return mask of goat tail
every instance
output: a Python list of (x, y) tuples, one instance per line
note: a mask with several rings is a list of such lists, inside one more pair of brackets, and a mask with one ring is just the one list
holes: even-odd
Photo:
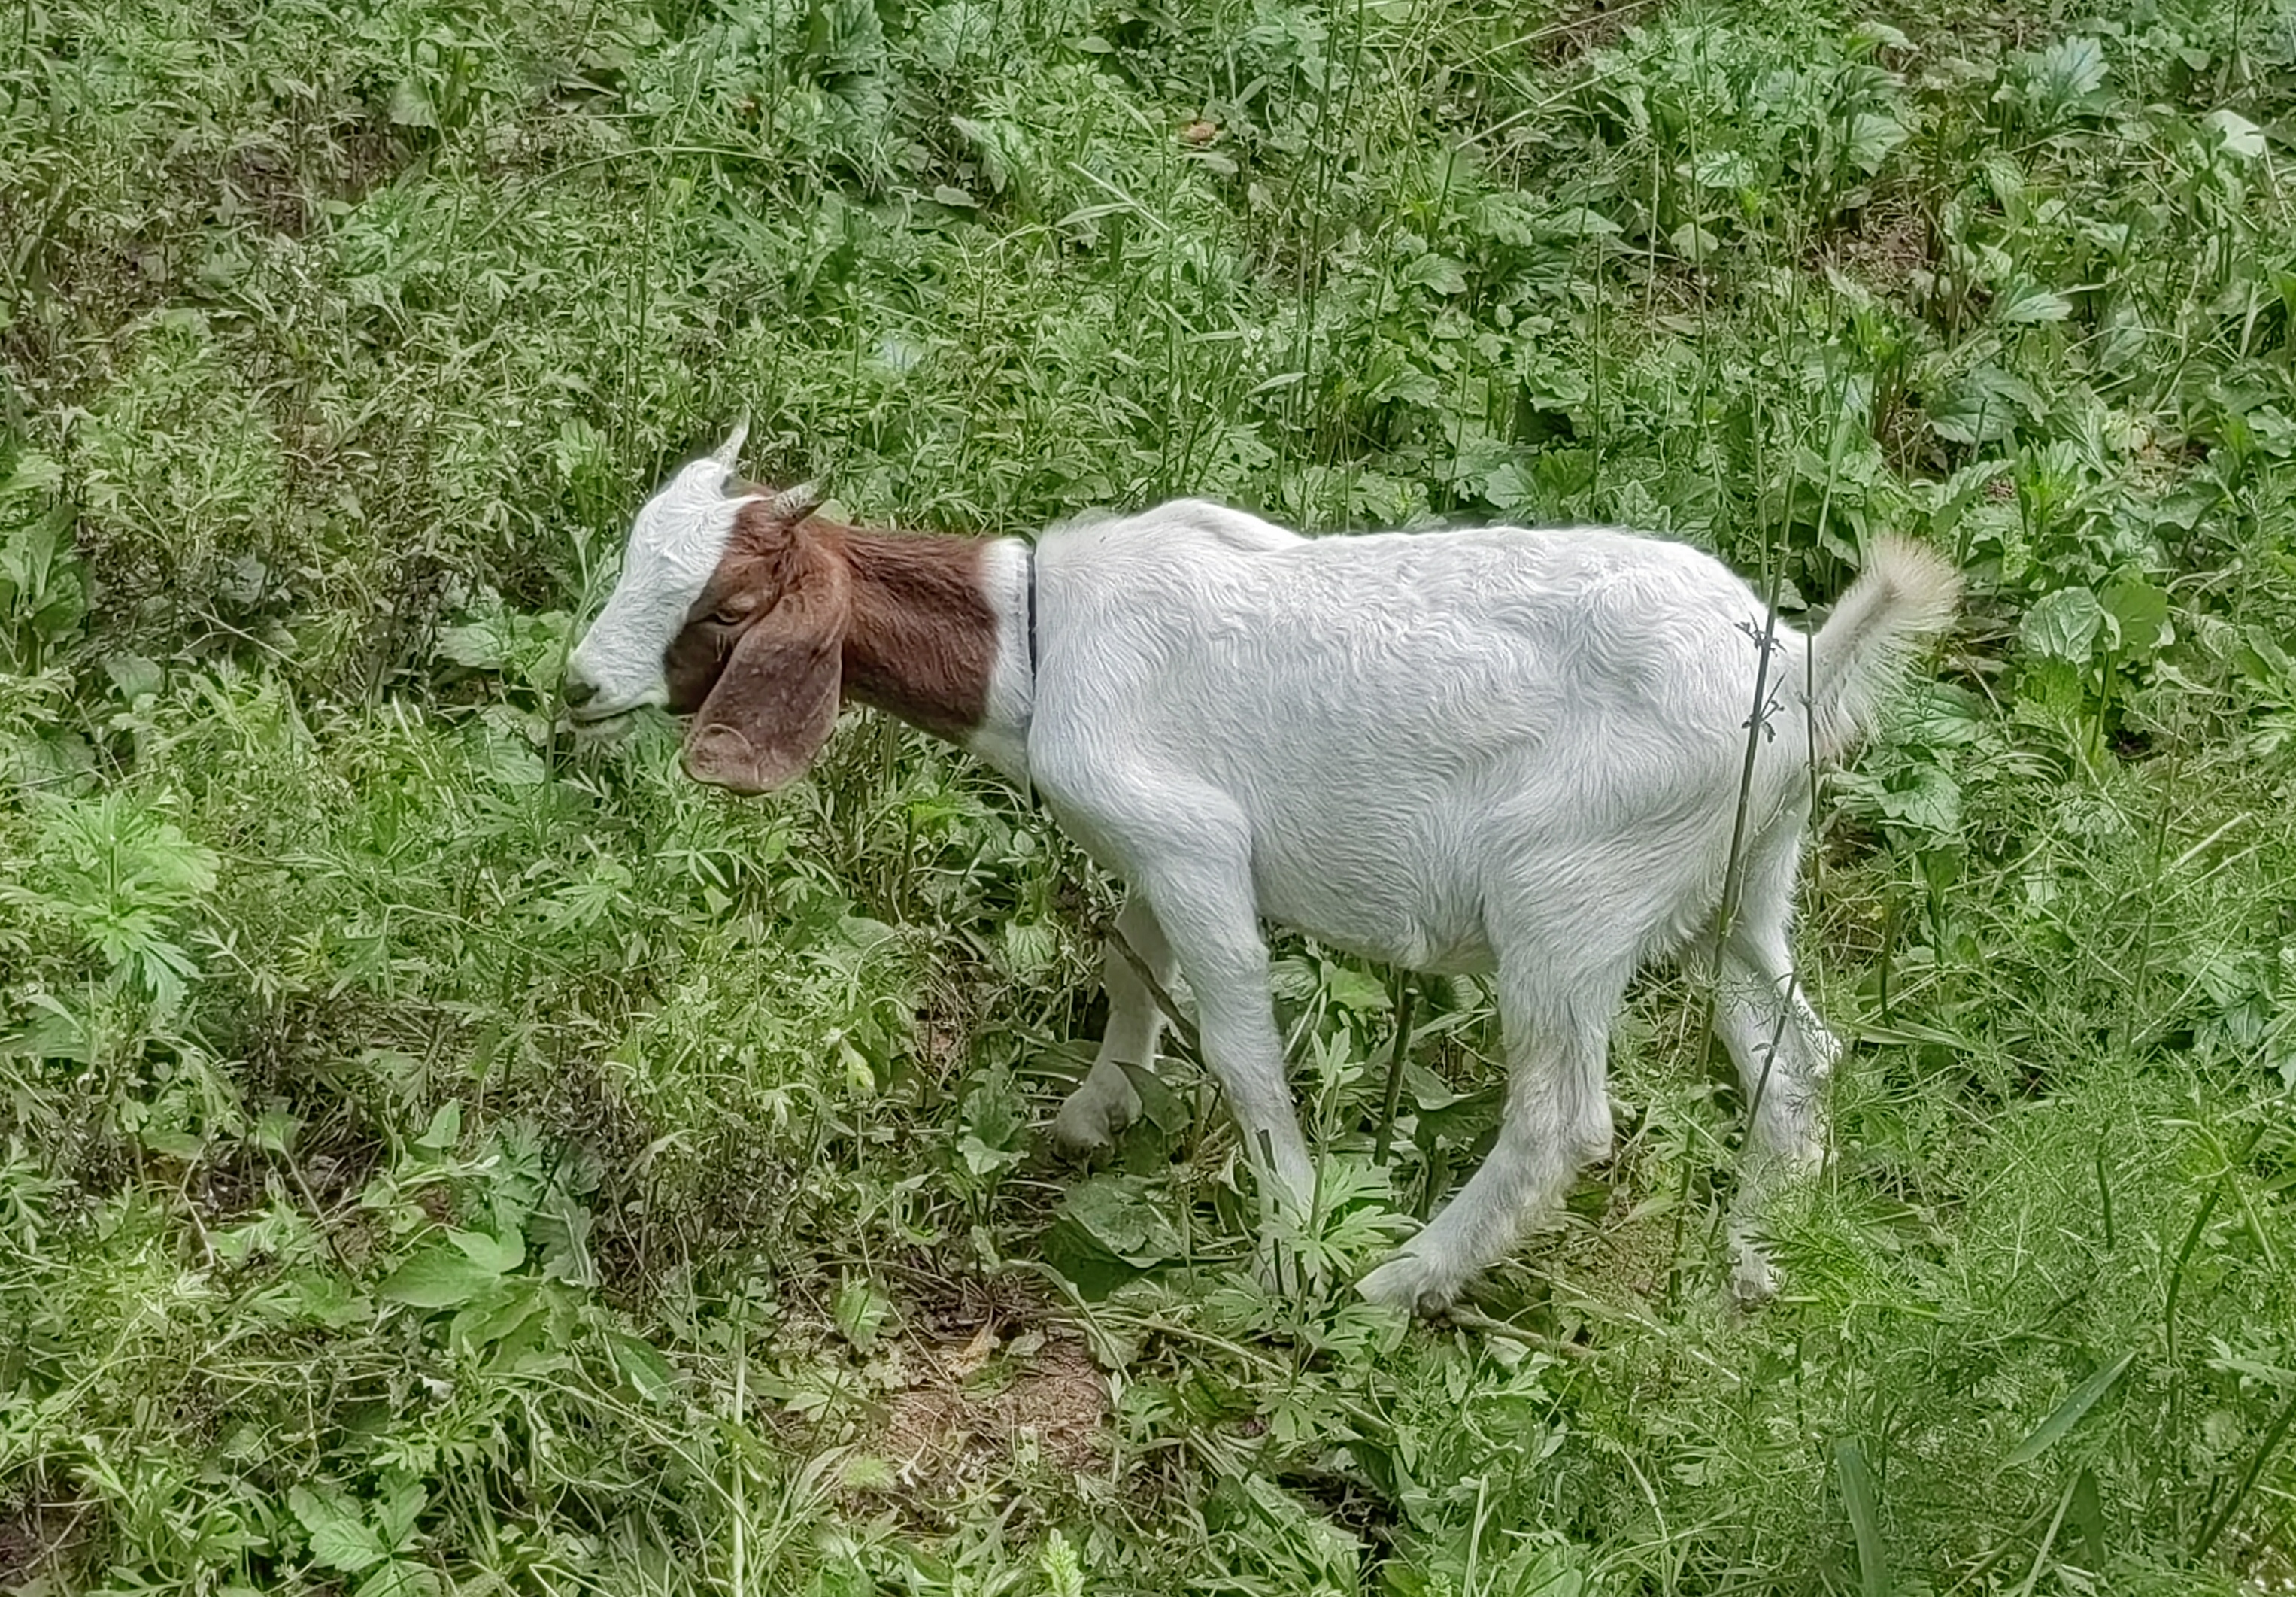
[(1811, 644), (1811, 710), (1816, 754), (1824, 761), (1837, 761), (1847, 756), (1887, 703), (1907, 659), (1920, 644), (1945, 631), (1952, 624), (1961, 589), (1961, 575), (1946, 559), (1920, 543), (1885, 535), (1866, 546), (1865, 569), (1841, 598)]

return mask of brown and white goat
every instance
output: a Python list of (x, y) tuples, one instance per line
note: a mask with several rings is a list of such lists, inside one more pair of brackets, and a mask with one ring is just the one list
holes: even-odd
[[(1775, 620), (1741, 579), (1690, 546), (1606, 529), (1486, 529), (1305, 539), (1244, 513), (1193, 500), (1054, 530), (1037, 541), (887, 536), (825, 522), (807, 493), (749, 490), (734, 479), (735, 440), (682, 471), (636, 517), (619, 586), (570, 662), (566, 696), (578, 719), (603, 721), (648, 704), (691, 717), (684, 759), (693, 777), (746, 793), (767, 792), (807, 768), (849, 696), (957, 742), (1039, 794), (1058, 822), (1132, 890), (1118, 929), (1160, 984), (1178, 969), (1194, 995), (1203, 1046), (1269, 1202), (1306, 1209), (1315, 1175), (1287, 1085), (1270, 998), (1264, 918), (1341, 948), (1422, 971), (1496, 973), (1512, 1073), (1504, 1123), (1490, 1157), (1432, 1222), (1359, 1284), (1366, 1296), (1432, 1313), (1504, 1252), (1612, 1136), (1604, 1076), (1608, 1033), (1629, 979), (1644, 962), (1711, 944), (1744, 796), (1737, 910), (1722, 939), (1718, 1028), (1753, 1107), (1747, 1194), (1821, 1158), (1820, 1088), (1839, 1048), (1800, 993), (1787, 941), (1814, 761), (1841, 759), (1880, 708), (1913, 646), (1950, 622), (1956, 573), (1918, 545), (1877, 540), (1862, 574), (1814, 638)], [(1149, 989), (1112, 942), (1103, 962), (1111, 1017), (1095, 1064), (1054, 1123), (1071, 1148), (1104, 1143), (1139, 1107), (1125, 1068), (1151, 1066), (1162, 1022)], [(1743, 1200), (1732, 1227), (1738, 1290), (1755, 1297), (1773, 1284)]]

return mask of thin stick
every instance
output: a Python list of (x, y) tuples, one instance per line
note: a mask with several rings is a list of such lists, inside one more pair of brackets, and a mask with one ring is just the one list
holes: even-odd
[(1592, 1359), (1595, 1351), (1582, 1345), (1557, 1340), (1515, 1326), (1463, 1305), (1455, 1305), (1443, 1312), (1443, 1319), (1456, 1327), (1511, 1340), (1533, 1349), (1579, 1360)]
[(1111, 943), (1147, 989), (1153, 1001), (1200, 1061), (1205, 1058), (1199, 1031), (1119, 929), (1111, 926), (1108, 934)]
[(1382, 1168), (1389, 1163), (1393, 1124), (1398, 1110), (1403, 1066), (1410, 1039), (1417, 987), (1406, 973), (1398, 973), (1401, 992), (1398, 1005), (1397, 1029), (1386, 1078), (1382, 1115), (1375, 1140), (1374, 1163)]
[(2265, 1466), (2296, 1419), (2296, 1397), (2292, 1397), (2274, 1420), (2237, 1487), (2205, 1527), (2195, 1546), (2194, 1557), (2196, 1561), (2206, 1557), (2219, 1535), (2255, 1485)]

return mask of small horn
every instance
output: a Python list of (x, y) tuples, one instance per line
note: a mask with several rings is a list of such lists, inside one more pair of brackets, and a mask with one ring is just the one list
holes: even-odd
[(726, 440), (713, 454), (713, 457), (730, 473), (736, 470), (740, 450), (746, 438), (750, 424), (745, 415), (735, 424)]
[(777, 518), (794, 523), (804, 519), (822, 504), (824, 497), (818, 483), (807, 482), (775, 494), (771, 500), (772, 511)]

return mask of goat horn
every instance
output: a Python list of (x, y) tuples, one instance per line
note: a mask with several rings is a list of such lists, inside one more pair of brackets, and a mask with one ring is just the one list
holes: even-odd
[(791, 522), (800, 521), (812, 513), (823, 501), (824, 497), (818, 483), (808, 482), (782, 491), (773, 497), (772, 508), (777, 516)]
[(736, 469), (740, 451), (749, 431), (749, 418), (745, 416), (737, 421), (727, 439), (713, 454), (713, 457), (730, 473)]

